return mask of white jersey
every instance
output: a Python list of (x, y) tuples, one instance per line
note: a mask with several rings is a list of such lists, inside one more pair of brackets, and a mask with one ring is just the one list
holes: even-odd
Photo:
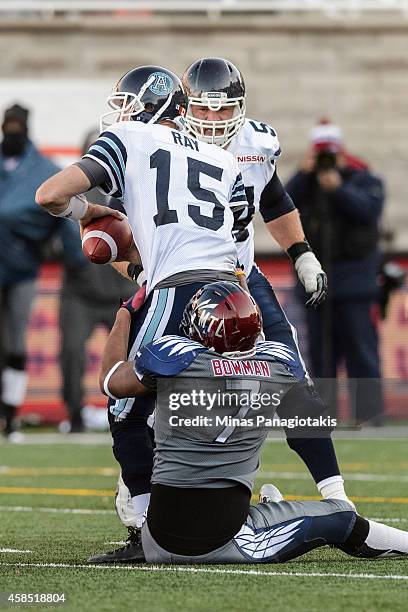
[(98, 138), (86, 155), (103, 166), (110, 178), (109, 183), (101, 186), (103, 193), (122, 199), (147, 278), (147, 293), (160, 282), (178, 273), (199, 270), (234, 272), (237, 260), (237, 251), (232, 235), (234, 223), (234, 210), (237, 218), (248, 214), (248, 206), (237, 162), (232, 154), (215, 146), (200, 142), (181, 132), (158, 124), (148, 125), (138, 122), (121, 122), (113, 125)]
[[(246, 119), (241, 129), (228, 146), (228, 151), (234, 155), (238, 163), (242, 176), (248, 201), (252, 216), (259, 211), (260, 198), (263, 190), (273, 177), (276, 167), (276, 159), (280, 156), (281, 151), (277, 135), (274, 129), (268, 125), (251, 119)], [(252, 221), (241, 234), (237, 236), (237, 249), (239, 262), (244, 265), (245, 272), (248, 277), (254, 263), (254, 230)]]

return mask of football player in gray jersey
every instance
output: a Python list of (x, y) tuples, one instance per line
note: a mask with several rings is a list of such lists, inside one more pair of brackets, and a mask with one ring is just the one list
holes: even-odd
[[(204, 286), (192, 298), (185, 310), (181, 327), (186, 336), (165, 336), (144, 346), (133, 361), (126, 361), (130, 322), (129, 303), (120, 308), (104, 352), (100, 379), (101, 389), (113, 398), (129, 397), (147, 393), (158, 387), (159, 395), (155, 427), (156, 444), (150, 503), (142, 530), (142, 540), (146, 561), (156, 563), (246, 563), (285, 562), (323, 545), (331, 545), (355, 557), (382, 558), (408, 554), (408, 533), (358, 516), (352, 505), (343, 500), (331, 499), (318, 502), (291, 502), (270, 500), (265, 494), (261, 503), (251, 506), (250, 500), (261, 447), (267, 435), (267, 428), (256, 426), (251, 410), (240, 395), (236, 405), (223, 403), (221, 390), (211, 407), (228, 421), (201, 423), (200, 418), (211, 419), (197, 411), (193, 391), (205, 397), (212, 381), (224, 389), (239, 388), (271, 390), (270, 397), (280, 393), (279, 416), (291, 413), (296, 402), (308, 403), (309, 385), (298, 377), (298, 360), (291, 348), (260, 340), (261, 318), (258, 307), (248, 293), (235, 284), (222, 281)], [(267, 403), (264, 415), (273, 416), (273, 402)], [(209, 414), (208, 406), (204, 401), (200, 406)], [(174, 393), (176, 389), (185, 389), (183, 394)]]
[[(200, 140), (215, 144), (226, 149), (235, 155), (240, 169), (252, 214), (259, 211), (271, 235), (292, 260), (300, 280), (310, 297), (308, 304), (315, 307), (325, 298), (326, 276), (305, 238), (297, 209), (280, 182), (277, 172), (277, 162), (282, 152), (276, 131), (265, 123), (245, 118), (245, 84), (240, 71), (227, 59), (210, 57), (197, 60), (185, 72), (182, 81), (188, 96), (187, 112), (183, 121), (188, 131)], [(296, 352), (302, 364), (303, 362), (298, 346), (296, 330), (288, 320), (270, 284), (254, 262), (254, 230), (251, 222), (245, 229), (235, 232), (235, 237), (239, 261), (244, 265), (249, 290), (262, 311), (264, 333), (266, 340), (282, 342)], [(348, 500), (332, 440), (328, 435), (324, 438), (288, 438), (288, 444), (300, 457), (308, 468), (322, 497)]]

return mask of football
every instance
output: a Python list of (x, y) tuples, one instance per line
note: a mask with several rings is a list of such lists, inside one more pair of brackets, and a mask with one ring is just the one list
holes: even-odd
[(82, 250), (87, 259), (93, 263), (98, 264), (105, 264), (126, 258), (126, 256), (132, 243), (133, 237), (131, 229), (127, 219), (120, 220), (113, 216), (109, 215), (92, 221), (84, 228), (82, 239)]

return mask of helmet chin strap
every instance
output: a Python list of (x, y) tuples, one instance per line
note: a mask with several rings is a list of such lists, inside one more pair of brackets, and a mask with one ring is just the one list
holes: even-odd
[(147, 89), (150, 85), (154, 82), (155, 78), (152, 73), (147, 80), (141, 88), (137, 95), (137, 97), (140, 100)]
[(161, 117), (164, 112), (169, 106), (172, 100), (173, 94), (170, 94), (168, 98), (161, 108), (160, 108), (148, 123), (153, 122), (153, 123), (157, 122), (158, 118)]

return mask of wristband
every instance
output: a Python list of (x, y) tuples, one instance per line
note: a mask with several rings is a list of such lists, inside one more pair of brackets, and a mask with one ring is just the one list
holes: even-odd
[(303, 240), (305, 241), (295, 243), (287, 249), (287, 254), (291, 259), (293, 264), (295, 264), (296, 260), (302, 255), (307, 252), (313, 252), (313, 250), (307, 241), (308, 240)]
[(118, 361), (110, 370), (106, 376), (103, 383), (103, 389), (106, 395), (108, 396), (112, 399), (117, 400), (119, 399), (110, 392), (108, 386), (110, 378), (117, 369), (124, 361)]
[(86, 215), (88, 208), (88, 202), (86, 198), (83, 194), (79, 194), (72, 197), (69, 202), (68, 207), (62, 212), (57, 214), (51, 213), (54, 217), (67, 218), (72, 220), (79, 221)]

